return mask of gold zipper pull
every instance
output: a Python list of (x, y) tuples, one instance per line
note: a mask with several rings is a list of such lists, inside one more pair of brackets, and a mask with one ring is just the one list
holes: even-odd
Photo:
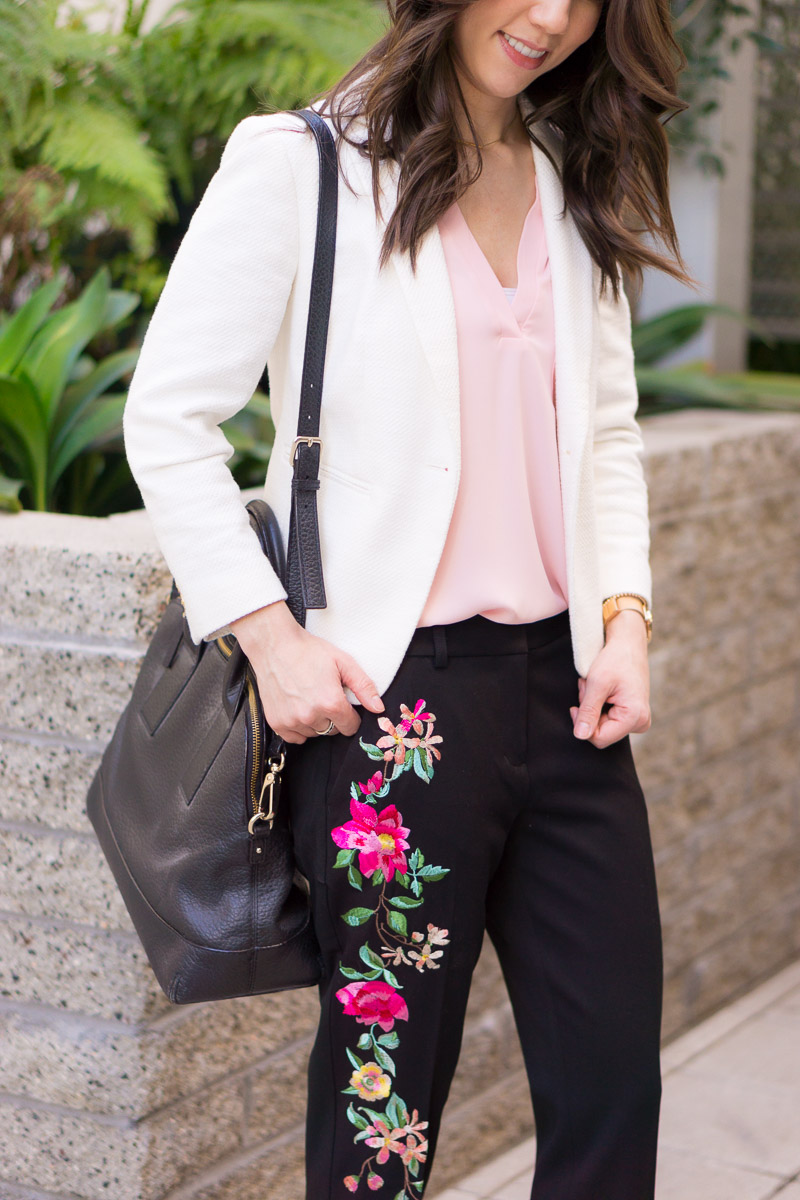
[(276, 806), (281, 782), (280, 774), (285, 764), (285, 754), (282, 753), (279, 760), (271, 759), (263, 783), (258, 804), (258, 809), (248, 823), (248, 829), (251, 834), (255, 832), (255, 824), (259, 821), (264, 821), (272, 828), (276, 813)]

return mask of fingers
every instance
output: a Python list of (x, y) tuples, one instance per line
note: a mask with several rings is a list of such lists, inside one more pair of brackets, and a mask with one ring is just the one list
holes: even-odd
[[(616, 705), (611, 705), (609, 712), (601, 712), (595, 727), (589, 737), (580, 739), (589, 741), (598, 748), (604, 748), (634, 732), (643, 732), (651, 727), (651, 714), (648, 706), (637, 714)], [(571, 706), (569, 710), (574, 724), (580, 711), (579, 706)]]
[(347, 698), (345, 687), (349, 688), (363, 707), (380, 713), (385, 707), (372, 680), (349, 654), (303, 631), (304, 635), (291, 656), (273, 652), (268, 663), (260, 664), (256, 670), (265, 717), (271, 729), (288, 743), (301, 744), (311, 737), (323, 736), (332, 721), (334, 728), (331, 732), (340, 732), (347, 736), (356, 734), (361, 722), (361, 716)]
[(573, 732), (576, 737), (583, 739), (590, 739), (595, 732), (601, 715), (603, 706), (607, 700), (610, 688), (602, 679), (595, 675), (590, 674), (586, 680), (579, 706), (573, 718), (574, 724)]
[(350, 655), (339, 650), (336, 655), (336, 660), (342, 682), (355, 694), (362, 705), (374, 712), (383, 712), (385, 707), (374, 683)]

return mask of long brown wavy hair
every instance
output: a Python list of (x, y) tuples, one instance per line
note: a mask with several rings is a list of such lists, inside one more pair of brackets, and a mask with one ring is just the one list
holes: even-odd
[[(619, 268), (641, 287), (643, 266), (654, 267), (696, 287), (680, 254), (669, 202), (669, 145), (660, 117), (690, 107), (676, 95), (677, 75), (688, 63), (673, 34), (668, 0), (605, 0), (593, 35), (562, 62), (525, 89), (535, 109), (525, 118), (526, 131), (559, 172), (559, 165), (534, 129), (544, 121), (559, 133), (562, 146), (561, 178), (565, 202), (600, 273), (601, 291), (610, 279), (615, 301), (619, 296)], [(419, 241), (444, 212), (481, 174), (482, 157), (469, 161), (456, 135), (459, 107), (477, 141), (453, 62), (453, 27), (460, 12), (475, 0), (387, 0), (390, 21), (386, 32), (338, 82), (314, 99), (326, 102), (337, 135), (371, 159), (374, 204), (380, 214), (380, 165), (388, 159), (399, 164), (397, 202), (384, 231), (379, 264), (381, 269), (394, 249), (407, 250), (414, 270)], [(364, 141), (354, 141), (346, 132), (355, 117), (363, 121)], [(642, 242), (642, 233), (661, 241), (672, 257), (665, 256)]]

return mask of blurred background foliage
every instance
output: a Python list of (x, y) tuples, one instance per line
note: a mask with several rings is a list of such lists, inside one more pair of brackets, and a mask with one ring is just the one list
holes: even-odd
[[(294, 109), (341, 75), (380, 34), (385, 24), (385, 6), (372, 0), (183, 0), (154, 17), (150, 0), (127, 0), (112, 21), (108, 3), (79, 8), (53, 0), (0, 0), (0, 345), (16, 345), (14, 364), (0, 355), (0, 508), (33, 507), (98, 516), (141, 504), (125, 460), (120, 417), (126, 381), (175, 252), (236, 122), (259, 108)], [(725, 77), (724, 58), (746, 36), (780, 60), (786, 48), (761, 33), (751, 9), (730, 0), (673, 0), (676, 33), (690, 64), (681, 77), (681, 93), (693, 107), (667, 121), (666, 130), (676, 154), (695, 154), (703, 170), (721, 171), (706, 124), (718, 105), (714, 86)], [(666, 395), (671, 403), (759, 403), (755, 379), (711, 379), (705, 363), (661, 375), (656, 358), (691, 337), (716, 306), (693, 305), (661, 316), (659, 327), (638, 331), (643, 407)], [(272, 441), (266, 374), (249, 405), (222, 427), (235, 451), (228, 463), (241, 487), (262, 483)], [(40, 359), (64, 309), (68, 316), (59, 332), (60, 394), (43, 395), (28, 369), (34, 352), (19, 341), (26, 329)], [(87, 399), (86, 378), (107, 382)], [(75, 312), (94, 314), (76, 327)], [(33, 406), (24, 418), (17, 409)]]

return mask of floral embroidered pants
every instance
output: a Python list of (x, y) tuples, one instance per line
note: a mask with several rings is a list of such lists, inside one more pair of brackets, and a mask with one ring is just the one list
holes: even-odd
[(298, 866), (310, 881), (314, 923), (327, 968), (320, 986), (321, 1018), (309, 1065), (306, 1200), (331, 1200), (378, 1190), (390, 1200), (415, 1200), (423, 1194), (432, 1164), (442, 1113), (458, 1058), (471, 978), (486, 929), (499, 955), (523, 1049), (536, 1122), (537, 1144), (532, 1200), (653, 1200), (661, 1085), (659, 1054), (662, 992), (661, 928), (647, 811), (627, 737), (602, 750), (574, 737), (569, 707), (579, 701), (567, 611), (527, 624), (507, 625), (480, 617), (416, 630), (378, 716), (359, 706), (362, 723), (356, 735), (320, 737), (289, 748), (286, 776)]

